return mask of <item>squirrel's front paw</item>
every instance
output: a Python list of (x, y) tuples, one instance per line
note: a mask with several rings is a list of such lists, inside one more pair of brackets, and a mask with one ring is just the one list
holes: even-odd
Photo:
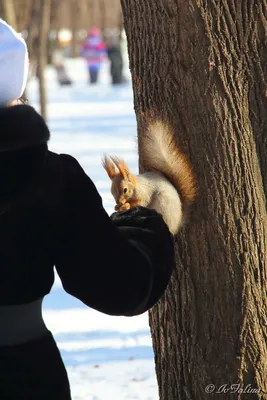
[(115, 207), (115, 211), (126, 211), (130, 209), (131, 207), (130, 203), (126, 203), (122, 205), (116, 205)]
[(120, 207), (120, 211), (125, 211), (130, 209), (131, 207), (130, 203), (126, 203), (124, 204)]
[(114, 208), (116, 212), (117, 210), (117, 212), (120, 211), (120, 205), (116, 204)]

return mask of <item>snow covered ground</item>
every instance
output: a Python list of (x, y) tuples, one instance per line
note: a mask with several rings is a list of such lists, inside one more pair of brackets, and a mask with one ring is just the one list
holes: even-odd
[[(60, 281), (57, 276), (54, 286), (49, 296), (45, 298), (43, 315), (48, 327), (54, 334), (69, 374), (71, 384), (73, 400), (157, 400), (158, 396), (153, 354), (147, 314), (132, 318), (108, 316), (87, 308), (80, 302), (63, 291)], [(62, 88), (58, 86), (53, 69), (47, 68), (48, 122), (51, 132), (50, 149), (57, 152), (70, 154), (76, 157), (87, 173), (91, 177), (103, 198), (103, 203), (108, 213), (113, 212), (114, 202), (110, 192), (110, 181), (101, 165), (101, 158), (104, 152), (123, 156), (128, 162), (133, 171), (137, 173), (137, 160), (136, 123), (133, 107), (133, 96), (130, 82), (118, 87), (112, 87), (109, 83), (108, 64), (104, 67), (100, 77), (100, 82), (94, 88), (87, 84), (87, 70), (82, 60), (68, 60), (67, 65), (68, 71), (74, 82), (73, 86)], [(28, 91), (30, 103), (39, 110), (37, 84), (36, 80), (32, 79), (29, 84)], [(130, 76), (128, 69), (125, 73)]]

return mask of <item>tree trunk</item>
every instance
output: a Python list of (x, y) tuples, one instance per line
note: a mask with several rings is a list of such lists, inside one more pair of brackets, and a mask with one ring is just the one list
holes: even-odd
[(17, 28), (17, 22), (16, 15), (14, 7), (14, 3), (13, 0), (2, 0), (3, 15), (3, 19), (16, 30)]
[[(190, 222), (176, 238), (177, 266), (166, 294), (150, 313), (150, 319), (160, 400), (199, 400), (211, 398), (223, 399), (267, 399), (267, 313), (266, 283), (267, 257), (266, 244), (267, 224), (263, 184), (267, 192), (267, 166), (266, 145), (267, 111), (266, 107), (267, 55), (266, 49), (267, 33), (267, 9), (265, 0), (250, 2), (239, 1), (173, 0), (121, 0), (127, 37), (134, 93), (134, 103), (137, 119), (140, 144), (147, 114), (168, 119), (180, 147), (190, 157), (199, 185), (199, 196), (191, 213)], [(142, 154), (140, 156), (142, 170)]]
[(34, 44), (36, 41), (36, 37), (39, 30), (40, 20), (40, 15), (39, 11), (40, 5), (40, 0), (36, 1), (32, 1), (30, 5), (29, 12), (29, 19), (28, 23), (25, 28), (26, 28), (28, 32), (27, 43), (28, 50), (31, 63), (36, 61), (37, 57), (36, 50), (34, 46)]
[(102, 31), (102, 32), (107, 28), (109, 28), (108, 23), (107, 13), (106, 6), (106, 0), (101, 0), (99, 1), (100, 19), (100, 27)]
[(39, 39), (38, 60), (37, 64), (39, 83), (40, 100), (40, 104), (41, 114), (46, 121), (47, 118), (46, 95), (46, 87), (45, 78), (44, 74), (47, 63), (47, 59), (48, 39), (50, 23), (51, 4), (51, 0), (43, 0), (41, 4), (40, 11), (40, 24)]
[(77, 57), (77, 24), (78, 4), (76, 0), (71, 0), (71, 5), (70, 3), (71, 11), (71, 29), (72, 33), (71, 48), (71, 57), (73, 57), (73, 58)]

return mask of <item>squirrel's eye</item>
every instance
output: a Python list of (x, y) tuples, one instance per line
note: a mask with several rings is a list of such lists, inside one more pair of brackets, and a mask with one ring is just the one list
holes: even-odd
[(124, 188), (123, 192), (126, 193), (127, 192), (127, 188)]

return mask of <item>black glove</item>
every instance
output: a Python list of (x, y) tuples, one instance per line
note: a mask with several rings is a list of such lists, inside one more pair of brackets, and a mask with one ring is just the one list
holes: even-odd
[(153, 268), (154, 276), (153, 290), (152, 291), (147, 308), (149, 308), (153, 306), (163, 294), (171, 277), (175, 264), (174, 239), (162, 217), (157, 211), (139, 206), (126, 211), (113, 213), (111, 216), (113, 223), (118, 226), (124, 237), (133, 240), (136, 244), (140, 243), (150, 261)]
[(164, 221), (162, 216), (155, 210), (140, 206), (138, 206), (130, 209), (130, 210), (119, 212), (114, 212), (110, 217), (114, 223), (118, 226), (129, 226), (142, 228), (147, 229), (154, 229), (171, 234), (168, 227)]

